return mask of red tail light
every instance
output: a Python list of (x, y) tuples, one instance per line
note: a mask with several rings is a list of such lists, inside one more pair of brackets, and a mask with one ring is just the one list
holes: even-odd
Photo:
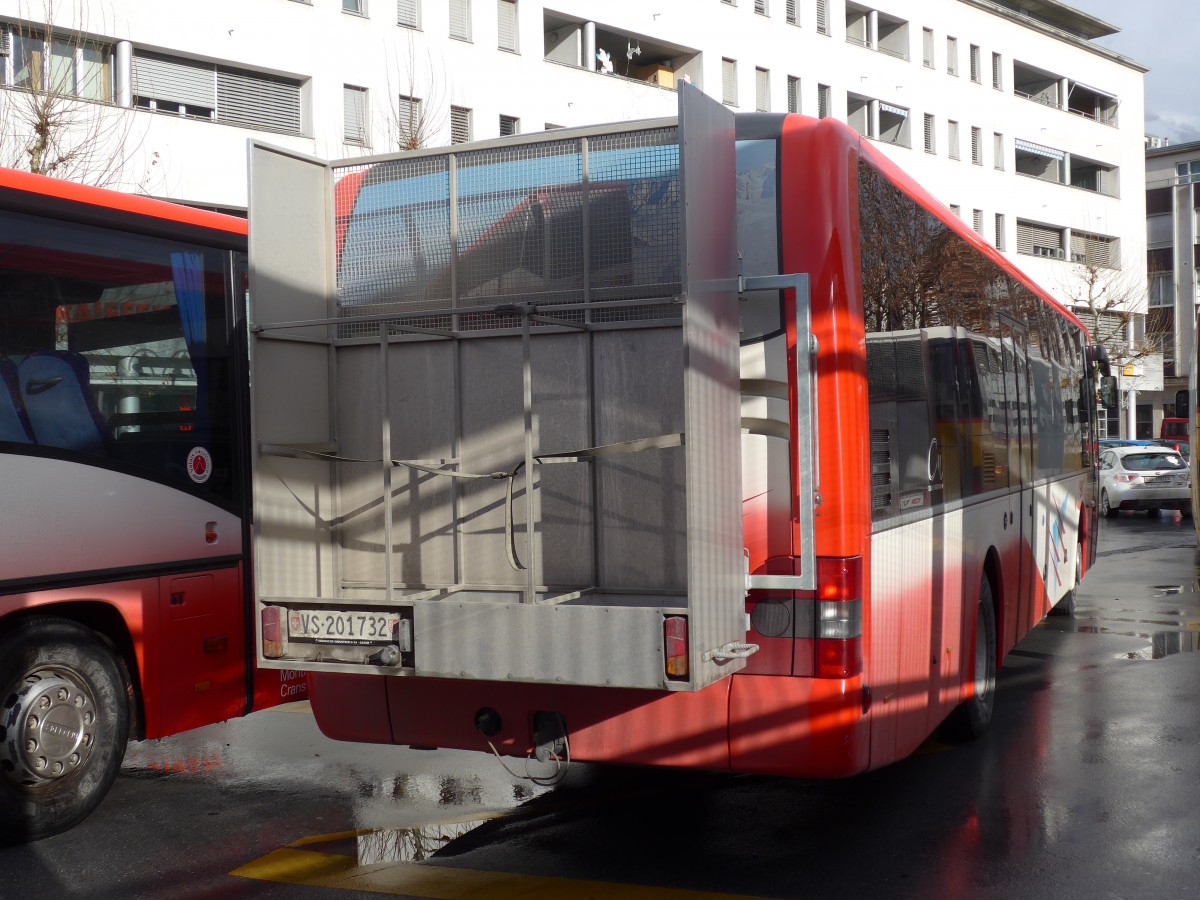
[(862, 557), (844, 558), (818, 558), (817, 564), (815, 673), (817, 677), (844, 678), (859, 674), (862, 670)]
[(671, 680), (686, 680), (689, 676), (688, 621), (686, 616), (666, 616), (663, 623), (665, 668), (667, 678)]

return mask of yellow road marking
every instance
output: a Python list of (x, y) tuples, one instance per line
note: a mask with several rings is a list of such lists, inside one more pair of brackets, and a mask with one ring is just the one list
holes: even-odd
[(360, 866), (353, 857), (301, 849), (305, 846), (351, 839), (371, 832), (352, 832), (304, 838), (233, 870), (229, 875), (270, 882), (349, 890), (388, 895), (410, 895), (436, 900), (559, 900), (564, 897), (585, 898), (589, 900), (755, 900), (747, 896), (554, 877), (483, 871), (424, 863), (386, 862)]

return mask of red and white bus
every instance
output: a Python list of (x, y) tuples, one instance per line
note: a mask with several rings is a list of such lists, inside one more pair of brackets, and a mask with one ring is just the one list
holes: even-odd
[(6, 840), (32, 840), (70, 827), (94, 808), (117, 775), (128, 738), (155, 738), (247, 713), (303, 693), (303, 677), (256, 671), (249, 613), (249, 477), (244, 312), (246, 225), (244, 220), (6, 170), (0, 172), (0, 719), (0, 832)]
[(260, 665), (309, 671), (312, 708), (324, 733), (345, 740), (490, 750), (501, 755), (816, 776), (848, 776), (904, 758), (946, 720), (967, 736), (982, 732), (992, 715), (996, 671), (1009, 651), (1052, 609), (1067, 611), (1096, 551), (1095, 402), (1100, 366), (1083, 325), (858, 134), (832, 119), (733, 114), (682, 86), (679, 117), (327, 164), (261, 145), (251, 151), (250, 254), (256, 545)]

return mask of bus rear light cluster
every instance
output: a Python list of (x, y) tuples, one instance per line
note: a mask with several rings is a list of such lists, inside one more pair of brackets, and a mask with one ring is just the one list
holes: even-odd
[(815, 676), (830, 678), (847, 678), (861, 673), (863, 664), (862, 649), (862, 557), (845, 558), (818, 558), (817, 565)]
[(663, 629), (665, 665), (666, 676), (669, 680), (678, 681), (687, 680), (689, 673), (688, 621), (686, 616), (674, 615), (664, 617)]

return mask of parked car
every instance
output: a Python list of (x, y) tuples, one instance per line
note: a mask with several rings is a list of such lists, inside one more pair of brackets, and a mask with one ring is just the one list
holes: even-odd
[(1100, 458), (1101, 494), (1100, 509), (1102, 515), (1113, 518), (1119, 510), (1144, 510), (1154, 515), (1161, 509), (1179, 510), (1186, 518), (1192, 515), (1189, 468), (1187, 462), (1180, 453), (1170, 448), (1152, 444), (1119, 446), (1103, 449)]
[(1190, 444), (1187, 440), (1183, 441), (1173, 438), (1163, 438), (1154, 440), (1154, 444), (1168, 447), (1180, 453), (1186, 460), (1190, 459)]

